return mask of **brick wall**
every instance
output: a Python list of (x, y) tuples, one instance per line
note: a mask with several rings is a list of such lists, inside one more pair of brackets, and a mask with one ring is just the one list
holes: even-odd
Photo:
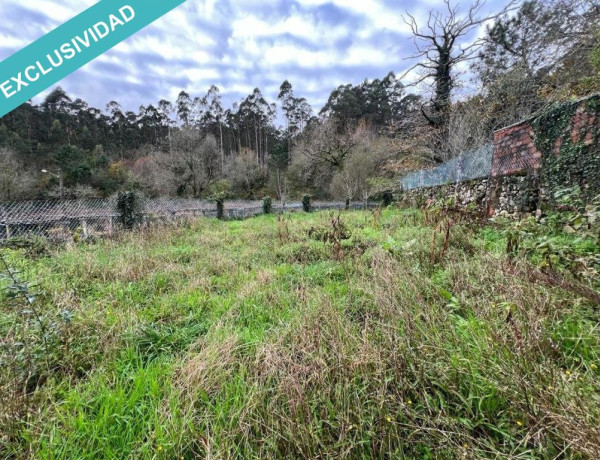
[[(594, 142), (594, 127), (600, 128), (600, 114), (581, 105), (576, 111), (572, 121), (572, 127), (570, 135), (571, 141), (574, 144), (582, 142), (586, 146), (591, 146)], [(558, 141), (563, 141), (562, 137), (557, 140), (557, 144), (554, 148), (554, 152), (557, 156), (560, 151), (560, 145)]]
[[(494, 150), (491, 177), (497, 177), (516, 174), (535, 174), (543, 167), (542, 154), (536, 147), (534, 130), (531, 123), (536, 119), (533, 118), (511, 126), (496, 131), (493, 138)], [(600, 128), (600, 113), (588, 107), (587, 102), (593, 99), (600, 99), (600, 95), (595, 95), (588, 98), (575, 102), (578, 106), (568, 126), (570, 130), (569, 137), (573, 144), (582, 143), (586, 146), (592, 145), (595, 141), (593, 128)], [(553, 149), (555, 155), (559, 155), (565, 138), (559, 135)]]
[[(600, 93), (584, 99), (565, 103), (537, 116), (494, 132), (492, 164), (489, 177), (455, 184), (408, 190), (404, 192), (404, 201), (412, 205), (419, 205), (443, 196), (454, 196), (461, 205), (475, 204), (492, 215), (500, 213), (516, 214), (536, 211), (553, 205), (553, 191), (558, 188), (579, 187), (583, 200), (591, 200), (600, 193)], [(536, 131), (550, 141), (543, 142), (544, 138), (536, 140)]]
[(491, 176), (494, 177), (525, 173), (535, 173), (541, 168), (542, 153), (535, 147), (535, 133), (529, 121), (525, 122), (502, 129), (494, 133), (494, 150)]

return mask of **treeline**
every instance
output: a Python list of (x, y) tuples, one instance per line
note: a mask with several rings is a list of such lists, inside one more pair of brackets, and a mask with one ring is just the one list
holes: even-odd
[[(491, 16), (480, 15), (482, 5), (478, 0), (462, 11), (448, 1), (422, 24), (409, 14), (404, 16), (415, 42), (417, 81), (427, 89), (405, 86), (392, 71), (383, 78), (339, 86), (333, 91), (324, 107), (316, 114), (306, 99), (296, 94), (289, 81), (283, 81), (277, 101), (268, 101), (258, 88), (231, 107), (225, 109), (219, 89), (214, 85), (203, 95), (191, 95), (182, 90), (177, 99), (140, 107), (137, 112), (125, 111), (117, 101), (110, 102), (103, 110), (89, 106), (84, 100), (71, 98), (60, 87), (51, 92), (41, 104), (26, 103), (0, 120), (0, 200), (70, 197), (107, 196), (123, 189), (139, 189), (149, 195), (257, 198), (268, 195), (281, 199), (306, 193), (321, 197), (364, 199), (395, 187), (399, 173), (440, 162), (489, 141), (492, 131), (517, 121), (557, 101), (582, 96), (600, 90), (600, 0), (535, 0), (511, 4)], [(464, 43), (482, 24), (488, 24), (484, 37)], [(467, 82), (479, 88), (466, 96), (462, 90)]]
[[(90, 106), (81, 99), (73, 99), (61, 88), (54, 89), (40, 105), (24, 104), (0, 120), (0, 144), (2, 148), (1, 193), (4, 200), (58, 197), (61, 175), (64, 188), (63, 193), (66, 197), (108, 195), (124, 188), (140, 188), (153, 195), (205, 196), (229, 189), (228, 194), (248, 198), (257, 197), (270, 192), (268, 183), (271, 172), (287, 170), (293, 150), (304, 133), (321, 125), (325, 117), (341, 120), (338, 132), (352, 131), (363, 118), (381, 129), (391, 126), (406, 111), (403, 87), (392, 72), (383, 79), (365, 82), (357, 86), (342, 86), (333, 92), (319, 118), (305, 99), (297, 96), (288, 80), (282, 83), (277, 103), (267, 101), (258, 88), (244, 99), (225, 110), (219, 89), (213, 85), (203, 97), (194, 97), (182, 90), (175, 102), (161, 100), (155, 105), (141, 106), (138, 112), (125, 111), (118, 102), (112, 101), (102, 110)], [(276, 127), (278, 105), (285, 119), (285, 126)]]

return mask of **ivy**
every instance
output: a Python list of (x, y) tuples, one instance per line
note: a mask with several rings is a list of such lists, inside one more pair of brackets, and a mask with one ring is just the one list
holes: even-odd
[(127, 192), (119, 192), (116, 205), (118, 213), (118, 221), (126, 230), (132, 230), (135, 226), (141, 222), (142, 218), (143, 204), (142, 197), (138, 192), (132, 191)]
[[(548, 198), (552, 201), (556, 192), (563, 188), (577, 186), (581, 188), (584, 199), (590, 201), (600, 193), (600, 131), (597, 126), (589, 126), (581, 131), (576, 142), (572, 140), (573, 121), (578, 108), (582, 106), (587, 114), (595, 113), (600, 118), (600, 95), (596, 95), (584, 101), (577, 101), (554, 105), (536, 117), (532, 122), (536, 146), (542, 154), (542, 162), (541, 177), (542, 185), (547, 191)], [(591, 145), (585, 145), (585, 139), (591, 130), (592, 140)], [(558, 141), (560, 147), (557, 155), (555, 149)]]

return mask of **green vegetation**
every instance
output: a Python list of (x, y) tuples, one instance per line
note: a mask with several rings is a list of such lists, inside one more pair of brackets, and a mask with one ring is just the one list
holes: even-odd
[(577, 111), (582, 110), (579, 115), (588, 116), (598, 111), (600, 102), (600, 95), (589, 98), (583, 105), (579, 101), (557, 104), (538, 115), (532, 122), (537, 147), (543, 156), (543, 164), (541, 176), (544, 187), (550, 199), (558, 192), (567, 187), (573, 187), (576, 183), (583, 186), (579, 191), (579, 195), (589, 201), (600, 193), (600, 189), (597, 180), (600, 174), (600, 157), (599, 153), (600, 137), (600, 129), (592, 123), (585, 127), (579, 127), (575, 125), (578, 119)]
[(267, 196), (263, 198), (263, 203), (262, 205), (264, 214), (271, 214), (272, 212), (272, 198)]
[(598, 271), (581, 276), (564, 262), (571, 252), (556, 255), (552, 268), (538, 262), (541, 253), (527, 242), (543, 234), (579, 256), (599, 253), (600, 244), (587, 221), (585, 234), (566, 232), (555, 217), (542, 224), (501, 222), (479, 225), (475, 219), (440, 210), (399, 210), (392, 207), (384, 211), (266, 215), (243, 221), (200, 220), (174, 228), (129, 232), (116, 239), (34, 251), (23, 243), (1, 249), (11, 273), (0, 299), (1, 379), (0, 458), (71, 459), (124, 458), (149, 459), (236, 458), (594, 458), (600, 457), (600, 333), (598, 329)]

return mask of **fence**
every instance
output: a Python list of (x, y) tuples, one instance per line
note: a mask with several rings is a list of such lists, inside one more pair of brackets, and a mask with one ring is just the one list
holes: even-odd
[(494, 145), (490, 143), (472, 151), (463, 154), (443, 164), (431, 169), (425, 169), (413, 172), (402, 178), (401, 183), (404, 190), (408, 190), (427, 187), (457, 183), (469, 180), (483, 178), (489, 176), (492, 170)]
[[(9, 238), (35, 235), (51, 239), (62, 240), (71, 238), (74, 233), (78, 232), (85, 237), (92, 235), (111, 235), (120, 228), (119, 219), (115, 198), (93, 199), (54, 201), (37, 201), (0, 203), (0, 240)], [(141, 214), (142, 225), (166, 223), (198, 217), (217, 217), (217, 210), (215, 202), (194, 199), (172, 198), (159, 198), (157, 199), (144, 199)], [(262, 201), (238, 201), (225, 201), (224, 217), (229, 218), (242, 218), (254, 216), (262, 213)], [(273, 204), (273, 212), (300, 211), (303, 209), (301, 202), (281, 203)], [(314, 202), (310, 207), (315, 210), (345, 209), (345, 202)], [(351, 203), (351, 209), (362, 209), (365, 205), (361, 203)], [(368, 203), (367, 207), (373, 207), (374, 203)]]

